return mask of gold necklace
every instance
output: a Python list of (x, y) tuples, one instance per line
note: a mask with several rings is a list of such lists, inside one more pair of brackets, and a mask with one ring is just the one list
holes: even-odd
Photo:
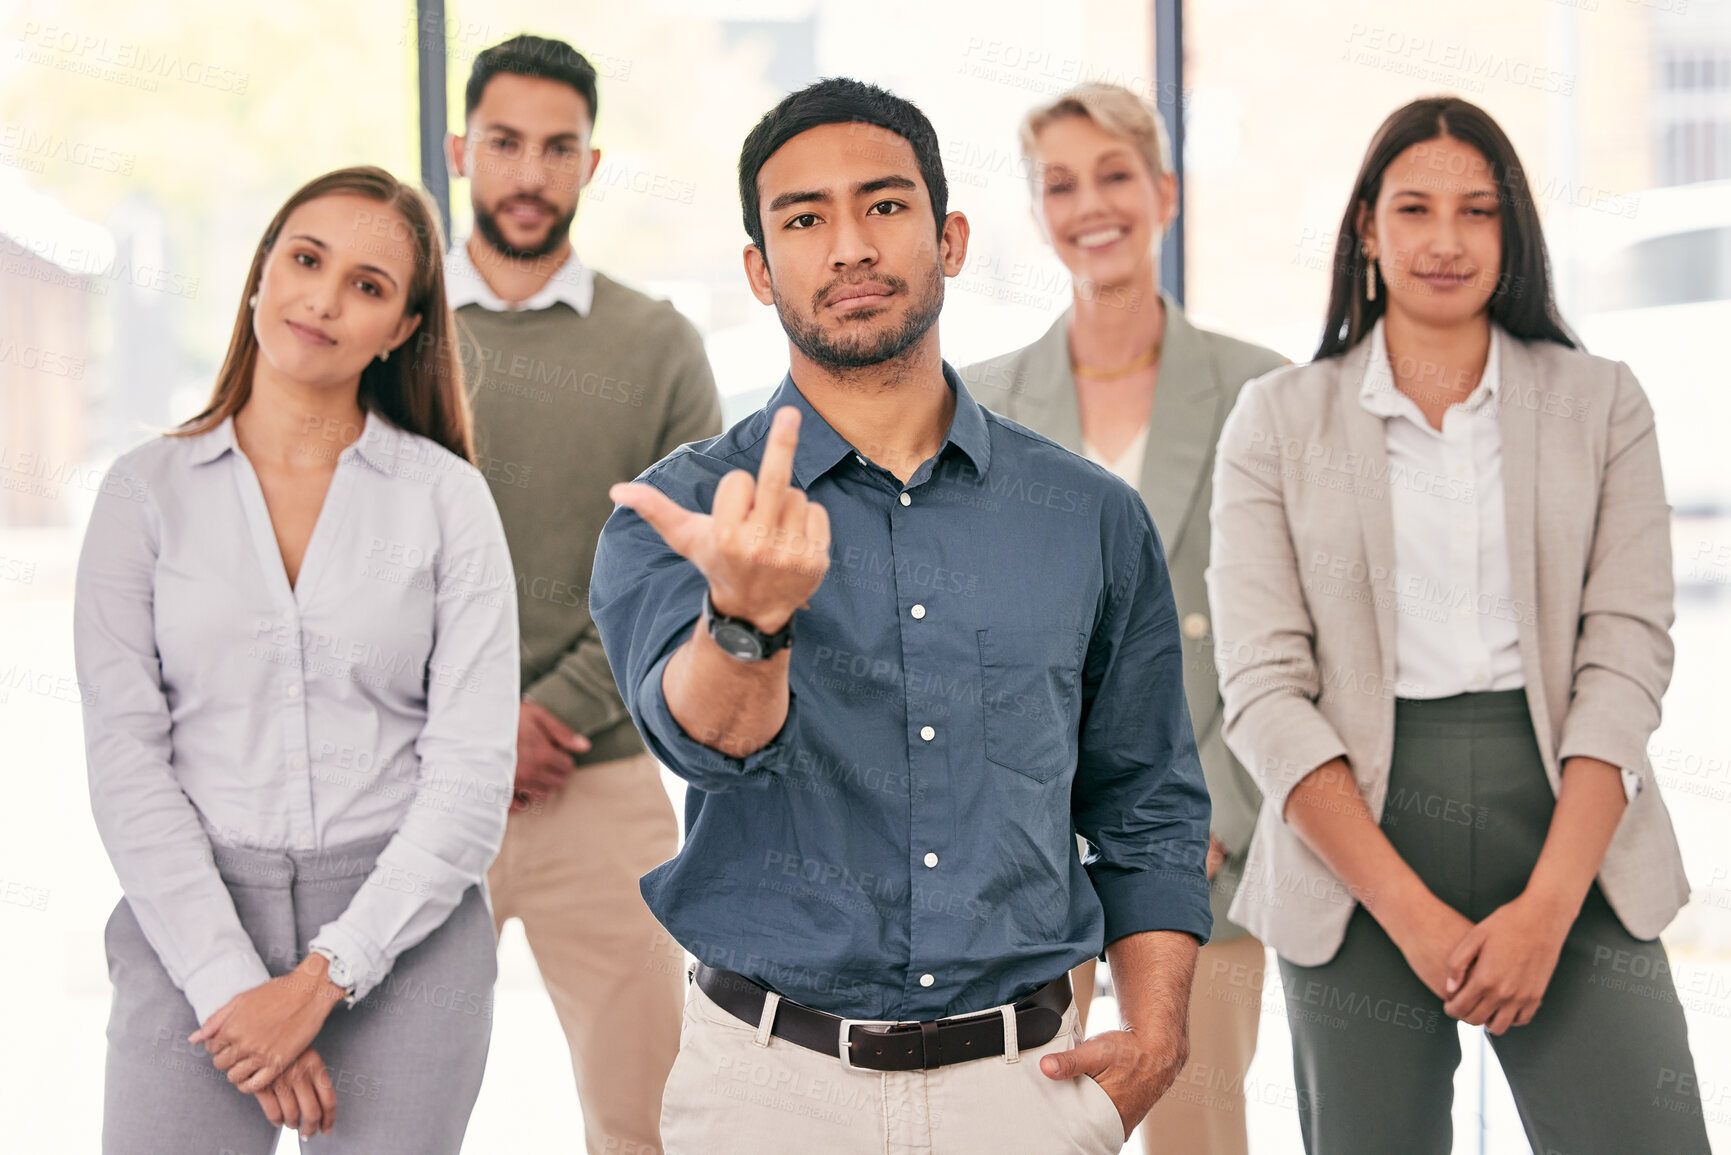
[(1096, 380), (1114, 379), (1152, 366), (1158, 363), (1162, 350), (1163, 342), (1156, 342), (1150, 351), (1123, 365), (1107, 369), (1093, 369), (1084, 366), (1072, 357), (1071, 363), (1073, 375), (1077, 377)]

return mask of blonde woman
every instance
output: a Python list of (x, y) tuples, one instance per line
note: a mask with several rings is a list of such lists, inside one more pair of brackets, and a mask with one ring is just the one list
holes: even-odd
[(77, 674), (96, 690), (84, 703), (92, 811), (124, 893), (105, 930), (114, 998), (108, 1027), (104, 1153), (271, 1151), (284, 1124), (321, 1152), (456, 1153), (480, 1085), (490, 1035), (495, 941), (483, 880), (504, 831), (515, 757), (518, 679), (515, 591), (503, 531), (484, 479), (470, 462), (470, 424), (444, 292), (439, 227), (426, 198), (375, 167), (327, 173), (294, 193), (267, 228), (248, 275), (227, 356), (208, 407), (184, 425), (121, 456), (94, 507), (78, 570), (74, 616)]
[[(1185, 692), (1212, 803), (1209, 869), (1215, 934), (1199, 954), (1190, 1005), (1191, 1056), (1187, 1068), (1142, 1125), (1149, 1153), (1241, 1153), (1247, 1150), (1242, 1081), (1255, 1051), (1264, 953), (1260, 941), (1226, 918), (1260, 804), (1259, 790), (1220, 739), (1221, 703), (1213, 660), (1211, 619), (1204, 581), (1210, 546), (1209, 508), (1214, 444), (1242, 384), (1284, 363), (1277, 352), (1192, 326), (1176, 302), (1158, 289), (1159, 244), (1177, 211), (1178, 193), (1163, 121), (1138, 95), (1117, 85), (1085, 84), (1028, 113), (1020, 134), (1039, 226), (1073, 279), (1073, 304), (1037, 342), (965, 370), (962, 375), (983, 403), (1119, 475), (1139, 492), (1156, 524), (1167, 557), (1183, 640)], [(1094, 987), (1094, 963), (1079, 966), (1073, 978), (1082, 1014)], [(1197, 1071), (1205, 1087), (1188, 1084)]]

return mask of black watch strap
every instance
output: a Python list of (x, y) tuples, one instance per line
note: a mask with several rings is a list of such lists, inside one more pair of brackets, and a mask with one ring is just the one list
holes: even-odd
[(773, 633), (765, 633), (748, 620), (723, 614), (714, 608), (706, 587), (703, 602), (703, 625), (712, 638), (729, 655), (743, 661), (764, 661), (790, 645), (794, 637), (794, 620), (791, 616), (781, 629)]

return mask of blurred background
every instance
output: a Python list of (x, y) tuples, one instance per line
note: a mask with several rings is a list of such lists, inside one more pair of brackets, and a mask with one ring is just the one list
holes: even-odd
[[(756, 405), (786, 368), (784, 335), (744, 284), (734, 168), (744, 133), (784, 92), (830, 74), (884, 84), (923, 107), (941, 136), (952, 201), (974, 224), (968, 267), (950, 284), (941, 326), (946, 357), (958, 365), (1029, 343), (1069, 304), (1069, 280), (1037, 234), (1014, 131), (1027, 107), (1086, 79), (1125, 83), (1183, 120), (1183, 296), (1192, 320), (1308, 359), (1319, 338), (1336, 226), (1369, 135), (1392, 109), (1417, 95), (1454, 92), (1487, 108), (1514, 140), (1539, 200), (1565, 317), (1592, 352), (1629, 362), (1655, 406), (1674, 523), (1677, 670), (1650, 756), (1681, 836), (1695, 899), (1665, 935), (1688, 1016), (1710, 1135), (1731, 1151), (1731, 720), (1722, 712), (1731, 659), (1731, 374), (1710, 350), (1731, 331), (1731, 0), (1308, 0), (1213, 0), (1182, 7), (1152, 0), (883, 0), (865, 5), (823, 0), (449, 0), (442, 17), (449, 123), (460, 128), (463, 84), (476, 53), (523, 30), (572, 41), (599, 69), (601, 169), (582, 201), (573, 238), (582, 261), (673, 301), (702, 331), (733, 421)], [(421, 174), (418, 11), (413, 1), (101, 0), (62, 4), (0, 0), (0, 761), (8, 788), (0, 799), (0, 1109), (9, 1153), (96, 1150), (108, 991), (100, 930), (120, 892), (90, 819), (70, 630), (72, 576), (89, 504), (112, 457), (191, 414), (207, 396), (236, 312), (250, 255), (273, 211), (305, 179), (343, 164), (377, 163), (410, 180)], [(504, 938), (491, 1058), (467, 1151), (577, 1151), (581, 1137), (565, 1046), (516, 923)], [(1281, 993), (1266, 984), (1259, 1056), (1246, 1084), (1255, 1151), (1301, 1151)], [(1457, 1152), (1527, 1151), (1510, 1097), (1475, 1028), (1465, 1028), (1455, 1103)], [(1155, 66), (1160, 28), (1183, 71), (1162, 93)], [(469, 232), (468, 185), (452, 182), (453, 234)]]

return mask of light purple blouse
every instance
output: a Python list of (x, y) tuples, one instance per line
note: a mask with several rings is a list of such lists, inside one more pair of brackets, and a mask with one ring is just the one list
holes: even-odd
[(449, 451), (371, 414), (359, 440), (342, 450), (294, 588), (290, 588), (256, 473), (236, 443), (231, 420), (196, 438), (159, 437), (125, 454), (113, 466), (94, 505), (78, 569), (73, 627), (94, 819), (133, 912), (169, 974), (203, 1021), (233, 996), (270, 978), (213, 863), (212, 844), (310, 853), (391, 835), (368, 880), (345, 911), (311, 940), (351, 966), (361, 998), (387, 974), (395, 958), (439, 927), (493, 860), (503, 835), (514, 773), (519, 671), (515, 585), (501, 522), (482, 475)]

